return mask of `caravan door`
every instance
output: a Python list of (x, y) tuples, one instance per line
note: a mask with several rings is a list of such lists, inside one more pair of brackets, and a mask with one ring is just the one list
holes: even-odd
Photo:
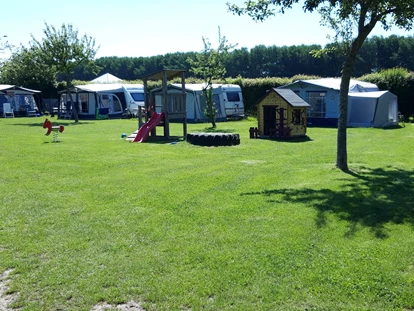
[(102, 93), (103, 94), (98, 94), (98, 98), (99, 106), (98, 108), (107, 108), (108, 110), (108, 116), (113, 118), (120, 117), (122, 114), (123, 110), (122, 106), (121, 101), (117, 95), (110, 93), (106, 94)]

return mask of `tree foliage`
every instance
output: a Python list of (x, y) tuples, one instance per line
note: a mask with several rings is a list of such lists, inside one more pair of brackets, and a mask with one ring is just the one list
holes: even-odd
[(214, 49), (208, 39), (202, 37), (204, 48), (201, 53), (195, 55), (195, 59), (189, 58), (188, 61), (191, 67), (190, 71), (197, 77), (201, 77), (204, 82), (203, 90), (202, 91), (206, 99), (206, 108), (204, 112), (206, 116), (212, 124), (213, 128), (217, 126), (215, 125), (217, 110), (213, 98), (213, 87), (212, 89), (213, 80), (224, 80), (226, 73), (226, 69), (224, 63), (229, 52), (229, 51), (236, 46), (229, 44), (225, 36), (221, 36), (220, 29), (219, 27), (218, 36), (218, 47)]
[[(336, 36), (336, 42), (340, 42), (344, 52), (344, 61), (342, 67), (342, 75), (340, 89), (340, 97), (338, 127), (337, 152), (336, 166), (343, 170), (348, 170), (347, 151), (347, 137), (346, 133), (348, 108), (348, 93), (350, 81), (358, 55), (364, 42), (377, 24), (380, 23), (384, 29), (388, 30), (392, 25), (409, 30), (412, 28), (414, 17), (414, 0), (305, 0), (303, 6), (304, 11), (318, 11), (321, 16), (321, 24), (326, 25), (335, 30)], [(228, 3), (229, 10), (238, 15), (247, 14), (255, 20), (262, 21), (278, 13), (283, 13), (295, 4), (299, 3), (299, 0), (259, 0), (257, 1), (245, 1), (245, 6), (243, 7)]]
[[(74, 73), (76, 69), (81, 67), (92, 72), (97, 72), (98, 68), (94, 61), (98, 49), (95, 45), (95, 39), (86, 35), (86, 34), (81, 37), (78, 36), (78, 30), (75, 30), (71, 24), (67, 25), (63, 24), (59, 30), (45, 23), (44, 37), (40, 42), (32, 36), (31, 48), (37, 51), (41, 62), (47, 66), (51, 66), (56, 73), (64, 75), (66, 82), (67, 91), (68, 95)], [(73, 100), (70, 96), (71, 105), (73, 114), (75, 118), (75, 122), (78, 122), (78, 107), (73, 105)]]
[[(259, 78), (270, 77), (291, 77), (298, 74), (313, 75), (324, 77), (337, 77), (341, 75), (341, 68), (344, 61), (344, 53), (337, 43), (330, 43), (324, 47), (319, 44), (286, 46), (271, 46), (259, 45), (249, 49), (245, 47), (236, 48), (229, 52), (224, 61), (227, 77)], [(146, 57), (119, 57), (115, 56), (96, 58), (96, 64), (102, 69), (94, 75), (80, 67), (76, 69), (73, 77), (78, 80), (89, 81), (102, 74), (109, 72), (114, 75), (125, 80), (133, 81), (165, 68), (172, 69), (182, 69), (187, 70), (187, 78), (196, 76), (189, 71), (191, 67), (187, 59), (194, 59), (199, 52), (178, 52)], [(367, 39), (361, 49), (356, 61), (353, 76), (357, 77), (374, 72), (395, 67), (403, 67), (414, 72), (414, 36), (402, 36), (392, 35), (388, 37), (374, 36)], [(310, 52), (324, 48), (325, 52), (318, 59), (312, 56)]]
[(22, 86), (33, 89), (42, 90), (43, 95), (48, 94), (49, 96), (54, 93), (56, 82), (56, 74), (53, 68), (47, 65), (40, 60), (40, 56), (38, 50), (31, 48), (28, 49), (22, 46), (14, 51), (9, 59), (5, 61), (1, 69), (0, 81), (5, 84), (9, 84)]
[(0, 66), (3, 60), (2, 54), (10, 47), (8, 42), (7, 40), (3, 40), (4, 38), (8, 38), (7, 37), (6, 35), (2, 35), (1, 37), (0, 35)]

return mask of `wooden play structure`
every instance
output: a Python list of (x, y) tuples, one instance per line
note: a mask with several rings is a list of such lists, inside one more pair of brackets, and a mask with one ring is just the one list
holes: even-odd
[[(156, 129), (157, 126), (162, 126), (164, 130), (163, 138), (167, 140), (170, 139), (170, 123), (171, 121), (183, 123), (183, 134), (182, 136), (185, 140), (187, 133), (186, 102), (185, 78), (184, 74), (186, 70), (161, 70), (143, 78), (145, 99), (145, 114), (140, 107), (138, 113), (138, 131), (130, 136), (135, 135), (132, 140), (138, 142), (144, 141), (148, 136), (155, 137), (157, 136)], [(168, 92), (167, 85), (168, 81), (176, 77), (181, 77), (182, 92), (176, 93), (172, 93)], [(154, 94), (148, 90), (148, 81), (158, 81), (162, 79), (162, 91), (156, 95), (162, 99), (157, 101)], [(145, 124), (143, 120), (143, 115), (145, 115)]]
[(290, 89), (280, 89), (272, 88), (266, 92), (266, 93), (256, 104), (257, 108), (258, 128), (251, 130), (251, 138), (258, 137), (265, 137), (287, 139), (297, 137), (306, 136), (306, 109), (311, 106), (302, 99)]

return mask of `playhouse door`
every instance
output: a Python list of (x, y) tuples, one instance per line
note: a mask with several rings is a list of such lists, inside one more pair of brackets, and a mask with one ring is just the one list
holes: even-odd
[(263, 135), (268, 136), (272, 136), (274, 133), (276, 126), (276, 107), (278, 106), (263, 106), (263, 123), (264, 121), (263, 128)]
[(276, 112), (276, 136), (278, 137), (285, 138), (290, 137), (290, 134), (291, 130), (287, 125), (287, 110), (284, 108), (278, 108)]

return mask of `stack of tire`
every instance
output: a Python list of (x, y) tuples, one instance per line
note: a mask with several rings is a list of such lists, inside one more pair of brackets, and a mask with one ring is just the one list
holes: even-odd
[(187, 133), (187, 142), (195, 145), (206, 146), (225, 146), (240, 145), (240, 139), (239, 134), (227, 133)]

